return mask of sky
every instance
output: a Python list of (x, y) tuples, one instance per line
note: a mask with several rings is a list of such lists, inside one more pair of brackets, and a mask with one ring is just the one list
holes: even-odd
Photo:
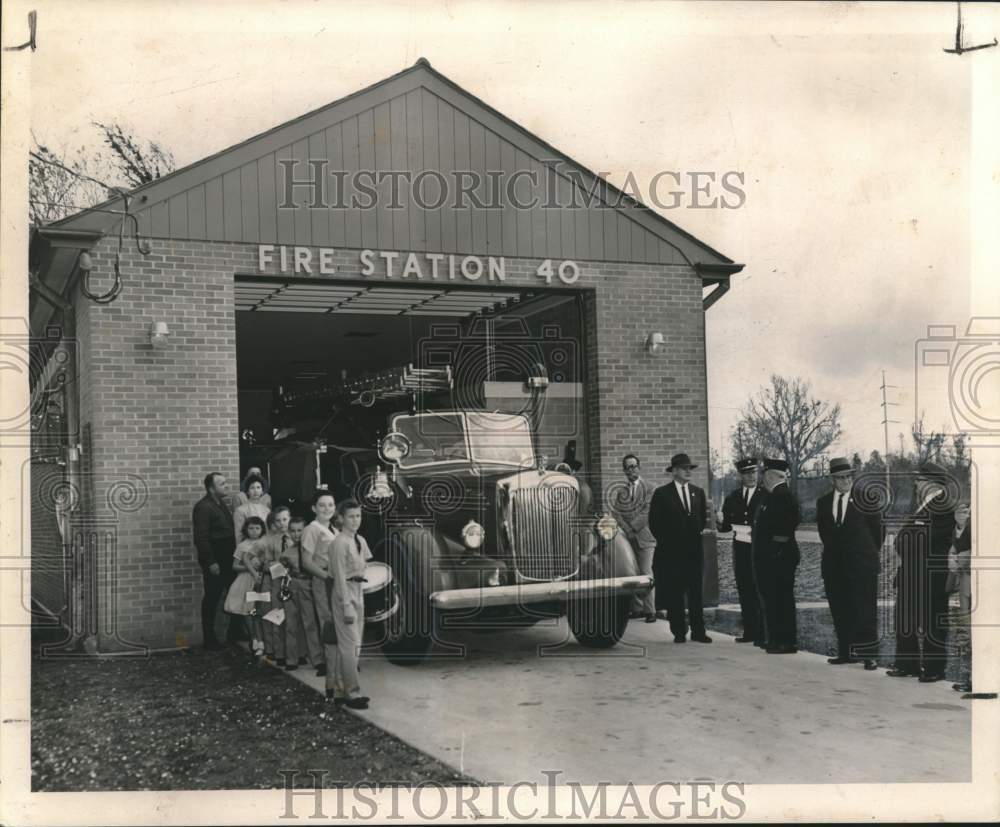
[[(32, 2), (39, 13), (38, 49), (31, 57), (31, 123), (37, 138), (54, 147), (97, 146), (92, 120), (120, 120), (168, 147), (183, 166), (386, 77), (426, 57), (437, 70), (590, 169), (621, 185), (629, 172), (644, 187), (658, 171), (743, 173), (746, 199), (740, 209), (662, 209), (664, 216), (746, 267), (707, 316), (710, 441), (725, 456), (740, 406), (774, 373), (807, 379), (818, 397), (842, 404), (844, 435), (828, 455), (882, 450), (881, 370), (889, 383), (891, 450), (915, 416), (915, 348), (929, 324), (965, 325), (970, 313), (970, 144), (973, 60), (998, 73), (1000, 48), (955, 57), (941, 51), (954, 41), (955, 4), (524, 3), (117, 2)], [(992, 7), (965, 8), (966, 40), (980, 42), (1000, 33), (1000, 14)], [(6, 15), (5, 45), (18, 17)]]

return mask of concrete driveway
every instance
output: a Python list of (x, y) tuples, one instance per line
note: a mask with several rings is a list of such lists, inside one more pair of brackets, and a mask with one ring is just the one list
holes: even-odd
[[(370, 710), (356, 713), (417, 748), (484, 782), (545, 781), (542, 770), (561, 772), (556, 782), (635, 784), (706, 779), (752, 783), (869, 783), (967, 781), (970, 777), (970, 706), (947, 683), (921, 684), (914, 679), (889, 679), (883, 670), (865, 672), (860, 665), (830, 666), (819, 654), (772, 655), (713, 631), (714, 644), (673, 643), (666, 623), (631, 623), (623, 645), (602, 653), (578, 647), (561, 619), (502, 634), (456, 633), (453, 639), (467, 648), (463, 657), (433, 659), (413, 667), (392, 666), (377, 653), (362, 660), (362, 687), (372, 699)], [(309, 668), (293, 674), (321, 692), (323, 682)]]

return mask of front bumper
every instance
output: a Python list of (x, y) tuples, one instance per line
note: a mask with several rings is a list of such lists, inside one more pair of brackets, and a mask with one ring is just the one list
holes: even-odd
[(430, 596), (431, 605), (437, 609), (467, 609), (494, 606), (523, 605), (573, 599), (596, 597), (629, 596), (647, 593), (653, 587), (653, 578), (648, 575), (632, 575), (622, 577), (592, 580), (573, 580), (491, 587), (481, 587), (434, 592)]

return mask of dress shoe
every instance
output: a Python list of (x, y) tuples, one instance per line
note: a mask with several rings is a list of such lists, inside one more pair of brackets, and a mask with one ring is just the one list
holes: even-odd
[(827, 659), (828, 664), (839, 665), (852, 663), (852, 659), (847, 657), (839, 656), (833, 657)]
[(644, 616), (642, 612), (634, 610), (629, 612), (628, 619), (638, 619)]
[(316, 677), (325, 677), (327, 673), (327, 668), (325, 663), (319, 665), (316, 669)]
[(775, 647), (768, 647), (765, 651), (769, 654), (790, 654), (797, 653), (797, 647), (791, 646), (779, 646)]
[(657, 618), (654, 613), (649, 613), (644, 616), (645, 623), (655, 623)]
[(699, 636), (692, 636), (691, 641), (706, 644), (712, 643), (712, 639), (704, 634)]
[(877, 664), (875, 660), (869, 659), (864, 659), (864, 669), (868, 671), (873, 671), (878, 669)]
[(298, 658), (298, 664), (301, 665), (307, 665), (308, 663), (308, 658), (304, 656)]
[(685, 643), (686, 641), (686, 636), (682, 635), (675, 635), (674, 638), (674, 642), (677, 643)]
[(668, 614), (665, 610), (657, 610), (655, 614), (657, 619), (660, 620), (666, 621), (669, 619)]
[(228, 647), (221, 642), (216, 640), (205, 642), (203, 648), (207, 651), (220, 651), (224, 650)]
[(277, 658), (276, 661), (276, 665), (280, 667), (282, 667), (286, 666), (287, 662), (286, 658)]
[(754, 646), (758, 648), (767, 649), (768, 645), (766, 641), (758, 640), (754, 640)]
[(753, 643), (755, 642), (752, 638), (744, 636), (734, 638), (736, 643)]
[(895, 667), (894, 667), (887, 670), (885, 674), (890, 677), (898, 678), (907, 677), (917, 677), (919, 676), (915, 673)]
[(967, 693), (971, 693), (972, 689), (971, 682), (960, 682), (952, 684), (952, 689), (958, 692)]
[(365, 696), (358, 696), (356, 697), (352, 697), (346, 700), (345, 704), (348, 708), (355, 709), (367, 709), (369, 706), (369, 698)]
[(288, 664), (284, 666), (284, 671), (289, 672), (298, 670), (297, 664), (291, 663), (293, 664)]
[(945, 676), (943, 674), (931, 673), (924, 673), (919, 678), (919, 682), (926, 683), (930, 683), (939, 681), (944, 679)]

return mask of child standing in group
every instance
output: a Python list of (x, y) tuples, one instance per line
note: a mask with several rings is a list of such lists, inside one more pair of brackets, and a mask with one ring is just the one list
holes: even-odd
[[(300, 517), (292, 517), (289, 523), (288, 532), (290, 540), (279, 559), (288, 571), (288, 576), (284, 582), (287, 595), (281, 604), (285, 610), (284, 639), (287, 664), (284, 670), (293, 672), (298, 666), (300, 650), (299, 644), (300, 632), (304, 638), (310, 664), (318, 668), (324, 661), (318, 633), (316, 611), (310, 574), (303, 568), (303, 552), (301, 542), (306, 521)], [(279, 592), (282, 587), (279, 582)]]
[(241, 536), (243, 523), (251, 516), (256, 516), (266, 523), (270, 515), (270, 497), (266, 502), (263, 498), (264, 484), (262, 477), (248, 477), (246, 490), (248, 501), (238, 506), (233, 513), (234, 530), (237, 537)]
[(227, 613), (243, 616), (246, 629), (251, 643), (252, 659), (260, 657), (264, 651), (260, 625), (261, 621), (256, 603), (248, 602), (246, 598), (248, 592), (258, 590), (263, 570), (263, 561), (260, 544), (266, 528), (264, 521), (260, 517), (250, 516), (244, 523), (242, 529), (242, 538), (233, 555), (233, 570), (238, 574), (229, 589), (223, 608)]
[[(258, 603), (258, 611), (263, 619), (272, 609), (284, 608), (278, 594), (280, 579), (273, 579), (269, 568), (277, 563), (290, 542), (290, 538), (288, 529), (291, 516), (289, 506), (279, 505), (271, 512), (270, 529), (261, 544), (264, 570), (261, 591), (270, 593), (270, 603)], [(264, 619), (262, 623), (265, 654), (269, 659), (274, 659), (279, 666), (286, 666), (285, 636), (283, 627)]]
[(370, 699), (360, 693), (358, 664), (364, 625), (364, 609), (363, 588), (365, 568), (372, 555), (366, 542), (358, 533), (362, 518), (362, 511), (358, 502), (349, 499), (341, 502), (337, 509), (337, 522), (341, 529), (331, 542), (325, 543), (319, 553), (326, 556), (325, 562), (333, 584), (329, 591), (329, 608), (336, 627), (337, 639), (332, 656), (327, 654), (328, 668), (332, 668), (333, 676), (327, 680), (327, 698), (332, 697), (337, 706), (342, 704), (354, 709), (366, 709)]
[[(331, 523), (336, 511), (336, 504), (333, 496), (327, 489), (320, 489), (315, 492), (312, 508), (316, 518), (304, 529), (301, 542), (302, 552), (302, 563), (305, 571), (312, 576), (312, 587), (319, 628), (331, 618), (326, 590), (326, 580), (330, 574), (324, 556), (316, 556), (321, 547), (333, 540), (337, 530)], [(331, 663), (325, 661), (317, 667), (316, 676), (327, 676)], [(323, 651), (328, 652), (330, 647), (325, 647)]]

